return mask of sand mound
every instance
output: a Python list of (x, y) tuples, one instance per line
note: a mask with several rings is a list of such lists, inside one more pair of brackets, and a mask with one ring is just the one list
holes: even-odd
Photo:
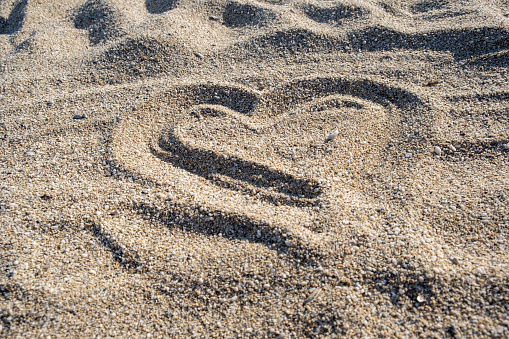
[(224, 25), (231, 28), (256, 25), (267, 25), (276, 18), (276, 14), (268, 9), (264, 9), (263, 7), (255, 5), (238, 3), (236, 2), (230, 2), (224, 7), (223, 20)]
[(342, 21), (346, 19), (358, 19), (363, 16), (369, 13), (369, 11), (360, 7), (350, 5), (340, 4), (335, 6), (329, 7), (311, 4), (307, 4), (304, 8), (304, 13), (314, 20), (321, 23), (330, 23), (334, 22), (337, 23)]
[(509, 14), (507, 1), (362, 1), (146, 0), (88, 0), (38, 1), (11, 0), (0, 3), (0, 228), (0, 332), (2, 336), (165, 337), (508, 337), (508, 271), (509, 185), (508, 88)]
[(161, 14), (165, 12), (169, 11), (173, 9), (177, 6), (177, 1), (171, 0), (146, 0), (145, 3), (146, 8), (149, 13), (154, 14)]
[(99, 0), (90, 0), (81, 6), (76, 12), (74, 16), (74, 26), (78, 29), (87, 30), (89, 35), (89, 39), (92, 44), (98, 44), (107, 42), (122, 35), (119, 16), (106, 2)]

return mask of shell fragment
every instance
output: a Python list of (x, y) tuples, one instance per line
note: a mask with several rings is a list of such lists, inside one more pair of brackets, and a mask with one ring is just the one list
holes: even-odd
[(329, 141), (333, 140), (334, 139), (338, 136), (339, 132), (339, 130), (335, 129), (337, 130), (335, 130), (327, 136), (326, 142)]

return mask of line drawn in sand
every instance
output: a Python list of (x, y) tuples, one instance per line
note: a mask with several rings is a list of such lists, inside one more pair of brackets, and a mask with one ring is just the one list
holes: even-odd
[[(319, 254), (321, 245), (328, 239), (327, 219), (335, 218), (338, 205), (347, 208), (369, 204), (369, 198), (360, 190), (342, 182), (342, 173), (335, 171), (336, 164), (361, 154), (366, 157), (377, 157), (377, 150), (383, 150), (394, 124), (386, 124), (390, 121), (403, 121), (411, 128), (413, 119), (419, 123), (428, 118), (430, 109), (417, 95), (389, 84), (379, 83), (370, 80), (327, 76), (296, 79), (283, 84), (273, 91), (261, 92), (237, 85), (207, 83), (176, 86), (120, 122), (114, 134), (111, 151), (114, 162), (129, 176), (143, 182), (167, 186), (167, 190), (174, 193), (175, 198), (159, 216), (159, 220), (167, 224), (189, 224), (193, 230), (207, 234), (221, 233), (225, 237), (240, 238), (269, 245), (276, 244), (277, 249), (301, 257), (311, 252)], [(339, 133), (334, 142), (325, 142), (326, 137), (337, 128)], [(205, 209), (210, 213), (204, 217), (190, 211)], [(351, 143), (354, 138), (361, 138), (362, 142)]]

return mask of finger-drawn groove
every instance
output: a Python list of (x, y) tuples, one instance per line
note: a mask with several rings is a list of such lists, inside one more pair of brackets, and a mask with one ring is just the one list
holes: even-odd
[(254, 111), (258, 103), (258, 99), (257, 95), (247, 90), (245, 90), (228, 86), (214, 85), (194, 85), (192, 86), (187, 86), (184, 91), (178, 92), (179, 100), (184, 107), (189, 107), (193, 105), (200, 105), (204, 104), (211, 105), (220, 105), (226, 107), (243, 114), (249, 114)]
[[(176, 200), (162, 210), (155, 211), (150, 215), (164, 223), (184, 226), (206, 234), (218, 234), (263, 243), (267, 245), (284, 243), (283, 249), (298, 242), (304, 248), (312, 247), (306, 242), (320, 238), (321, 229), (312, 229), (316, 210), (326, 213), (328, 193), (311, 171), (309, 176), (297, 175), (290, 169), (273, 168), (266, 162), (261, 162), (227, 151), (231, 145), (215, 149), (211, 140), (217, 137), (217, 142), (223, 137), (215, 134), (220, 126), (233, 124), (234, 129), (223, 131), (229, 135), (231, 131), (242, 137), (256, 138), (258, 134), (298, 129), (300, 118), (304, 119), (309, 114), (318, 114), (326, 121), (328, 113), (320, 112), (313, 113), (313, 105), (324, 105), (341, 109), (358, 108), (360, 113), (364, 112), (363, 108), (375, 104), (368, 111), (383, 110), (401, 121), (406, 119), (403, 115), (422, 120), (430, 108), (414, 93), (389, 84), (354, 78), (317, 76), (309, 78), (300, 78), (284, 83), (271, 92), (261, 93), (239, 86), (224, 84), (201, 84), (176, 86), (164, 95), (171, 109), (161, 111), (162, 117), (157, 118), (157, 108), (149, 105), (148, 112), (140, 111), (140, 115), (122, 122), (114, 151), (119, 162), (131, 172), (126, 177), (135, 179), (145, 178), (159, 185), (173, 186), (181, 174), (208, 196), (221, 192), (217, 200), (202, 202), (208, 205), (206, 214), (200, 214), (200, 202), (191, 203)], [(285, 221), (260, 221), (252, 215), (250, 209), (263, 201), (274, 204), (274, 213), (285, 213), (287, 207), (321, 207), (325, 209), (304, 208), (294, 210), (303, 216), (290, 228)], [(220, 205), (228, 200), (249, 206), (247, 214), (232, 215)], [(138, 164), (140, 154), (145, 159), (155, 158), (154, 166), (160, 166), (160, 170), (152, 168), (148, 171), (131, 164)], [(258, 231), (268, 232), (279, 228), (282, 233), (271, 240), (259, 240)], [(284, 124), (273, 123), (284, 111), (294, 118), (296, 125), (289, 121)], [(299, 234), (295, 241), (289, 240), (287, 246), (283, 234)], [(305, 112), (301, 117), (290, 111), (297, 106)], [(125, 137), (141, 134), (143, 139), (125, 141)], [(318, 128), (314, 132), (319, 143), (327, 136), (321, 135)], [(295, 160), (290, 157), (284, 161), (289, 164)], [(264, 117), (266, 124), (260, 124), (260, 117)], [(149, 134), (143, 134), (143, 129), (151, 130)], [(306, 145), (298, 152), (307, 152)], [(208, 140), (200, 139), (200, 135), (206, 135)], [(357, 111), (352, 110), (350, 114), (355, 115)], [(405, 115), (403, 111), (412, 111)], [(165, 126), (165, 114), (168, 122)]]
[(124, 249), (122, 247), (115, 239), (104, 232), (101, 226), (95, 223), (92, 226), (92, 233), (97, 239), (99, 243), (112, 253), (113, 259), (126, 269), (130, 270), (135, 269), (139, 270), (142, 266), (137, 260)]
[(405, 90), (366, 80), (351, 80), (339, 78), (319, 77), (320, 78), (303, 79), (299, 79), (286, 84), (275, 91), (271, 94), (267, 101), (268, 106), (273, 112), (278, 113), (282, 111), (289, 110), (293, 107), (318, 97), (323, 97), (335, 94), (344, 94), (354, 96), (371, 101), (386, 107), (391, 104), (401, 109), (414, 107), (423, 105), (420, 99), (415, 95)]
[(186, 227), (186, 230), (209, 235), (216, 235), (220, 234), (225, 237), (232, 239), (240, 239), (262, 244), (293, 257), (306, 261), (317, 259), (321, 256), (320, 252), (307, 246), (302, 239), (282, 229), (280, 229), (262, 221), (257, 221), (244, 215), (216, 210), (205, 213), (201, 212), (199, 206), (194, 206), (190, 204), (174, 203), (170, 203), (160, 210), (155, 210), (152, 206), (144, 205), (135, 206), (137, 209), (147, 211), (159, 222), (165, 225), (173, 227)]
[(0, 17), (0, 34), (14, 34), (22, 28), (23, 22), (26, 14), (25, 9), (28, 3), (28, 0), (18, 0), (15, 4), (12, 10), (7, 19)]

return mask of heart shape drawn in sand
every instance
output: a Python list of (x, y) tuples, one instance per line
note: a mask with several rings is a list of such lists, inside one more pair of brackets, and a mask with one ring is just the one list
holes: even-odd
[[(238, 85), (209, 83), (201, 84), (184, 84), (174, 87), (151, 100), (134, 115), (121, 121), (113, 136), (112, 154), (116, 163), (132, 177), (164, 186), (176, 197), (160, 216), (168, 223), (192, 225), (195, 230), (267, 243), (277, 243), (284, 248), (298, 254), (320, 247), (336, 229), (333, 221), (345, 208), (361, 208), (370, 204), (370, 200), (360, 187), (363, 183), (347, 178), (346, 164), (360, 160), (376, 165), (389, 137), (398, 131), (397, 123), (406, 118), (405, 112), (411, 111), (411, 117), (420, 119), (431, 111), (416, 95), (392, 85), (366, 80), (327, 76), (298, 79), (287, 82), (272, 91), (260, 92)], [(326, 138), (334, 129), (339, 132), (335, 139), (327, 142)]]

